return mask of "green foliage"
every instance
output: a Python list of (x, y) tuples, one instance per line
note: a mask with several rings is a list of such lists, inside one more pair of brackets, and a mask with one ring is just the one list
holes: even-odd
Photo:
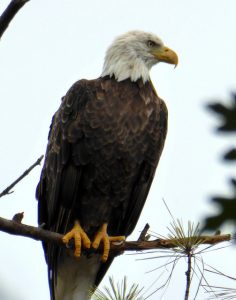
[(230, 150), (225, 154), (223, 158), (226, 160), (230, 160), (228, 161), (232, 160), (236, 160), (236, 149), (232, 149)]
[(234, 189), (234, 193), (233, 193), (232, 197), (222, 196), (216, 196), (212, 198), (213, 203), (215, 203), (220, 209), (220, 211), (218, 215), (211, 217), (206, 218), (205, 228), (209, 230), (213, 230), (217, 229), (226, 222), (231, 221), (236, 227), (236, 180), (231, 178), (231, 182)]
[[(236, 179), (232, 178), (231, 177), (230, 182), (233, 188), (233, 192), (232, 196), (216, 196), (212, 198), (213, 203), (219, 207), (219, 212), (217, 215), (206, 218), (205, 223), (204, 229), (211, 230), (215, 230), (217, 229), (226, 222), (230, 221), (236, 225)], [(227, 106), (221, 103), (215, 103), (208, 106), (211, 111), (218, 114), (222, 121), (221, 122), (217, 129), (218, 132), (224, 132), (224, 134), (236, 134), (236, 93), (233, 97), (231, 105)], [(228, 150), (225, 155), (224, 153), (223, 160), (232, 163), (236, 163), (236, 148)]]
[(222, 120), (222, 124), (219, 126), (218, 126), (217, 130), (223, 132), (235, 132), (236, 130), (236, 94), (234, 94), (233, 97), (232, 102), (230, 106), (225, 106), (227, 105), (218, 102), (208, 105), (208, 108), (215, 113), (217, 113)]

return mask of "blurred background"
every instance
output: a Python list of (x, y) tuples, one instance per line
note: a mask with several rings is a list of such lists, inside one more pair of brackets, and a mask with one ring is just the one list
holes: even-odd
[[(158, 94), (166, 102), (169, 112), (169, 128), (165, 148), (146, 204), (138, 224), (129, 240), (136, 240), (145, 224), (149, 223), (153, 231), (166, 236), (171, 218), (162, 200), (165, 200), (174, 217), (182, 219), (185, 225), (189, 219), (196, 223), (202, 221), (204, 217), (217, 212), (215, 207), (210, 204), (211, 195), (229, 193), (227, 178), (236, 173), (232, 166), (223, 164), (220, 158), (224, 150), (235, 142), (231, 137), (215, 136), (216, 118), (207, 112), (206, 105), (217, 100), (229, 101), (231, 92), (236, 91), (236, 23), (235, 18), (236, 4), (234, 0), (223, 1), (217, 0), (181, 0), (117, 1), (111, 0), (91, 1), (64, 0), (38, 1), (30, 0), (18, 13), (1, 39), (0, 48), (0, 99), (1, 103), (0, 118), (0, 190), (4, 189), (45, 152), (49, 127), (52, 116), (59, 106), (61, 98), (75, 81), (82, 78), (93, 79), (101, 74), (105, 52), (115, 36), (130, 30), (137, 29), (152, 32), (161, 37), (165, 44), (175, 50), (179, 57), (179, 65), (175, 70), (171, 65), (161, 64), (155, 66), (151, 72), (151, 77)], [(49, 299), (46, 267), (41, 243), (26, 238), (13, 236), (0, 232), (0, 300), (36, 300)], [(159, 259), (136, 261), (145, 256), (136, 254), (124, 254), (116, 259), (108, 273), (118, 280), (127, 275), (129, 283), (135, 282), (147, 289), (153, 283), (147, 294), (160, 287), (171, 270), (168, 265), (164, 270), (165, 274), (159, 277), (163, 270), (149, 271), (163, 264)], [(25, 215), (23, 223), (37, 225), (37, 203), (35, 199), (35, 190), (42, 167), (36, 167), (29, 175), (14, 188), (14, 193), (0, 199), (0, 216), (11, 219), (15, 213), (24, 211)], [(236, 276), (235, 247), (228, 242), (226, 248), (202, 254), (204, 262), (232, 276)], [(184, 299), (186, 262), (183, 258), (177, 265), (167, 288), (153, 295), (148, 299)], [(220, 276), (207, 274), (210, 284), (227, 286), (232, 284)], [(200, 284), (197, 276), (193, 282), (192, 300)], [(201, 288), (196, 299), (206, 299), (209, 295)], [(2, 0), (0, 6), (2, 12), (10, 1)], [(229, 227), (225, 227), (224, 232), (229, 233), (233, 230)], [(100, 286), (107, 284), (107, 276)], [(200, 258), (196, 263), (202, 265)]]

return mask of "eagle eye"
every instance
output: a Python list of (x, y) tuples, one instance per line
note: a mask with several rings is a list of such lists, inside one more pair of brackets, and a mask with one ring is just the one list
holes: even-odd
[(148, 47), (151, 48), (157, 45), (154, 41), (150, 40), (148, 40), (147, 43)]

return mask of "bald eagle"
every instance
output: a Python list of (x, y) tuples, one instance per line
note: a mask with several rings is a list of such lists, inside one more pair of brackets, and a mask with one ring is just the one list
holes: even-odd
[[(90, 289), (99, 284), (114, 258), (109, 252), (110, 242), (124, 240), (134, 229), (146, 200), (164, 145), (167, 129), (167, 109), (165, 103), (158, 96), (150, 79), (149, 72), (152, 66), (159, 62), (164, 62), (177, 65), (178, 59), (176, 53), (164, 45), (161, 39), (150, 33), (139, 31), (132, 31), (117, 37), (107, 51), (101, 76), (94, 80), (87, 80), (83, 79), (76, 82), (62, 99), (62, 103), (53, 117), (50, 129), (45, 160), (36, 194), (38, 201), (38, 218), (39, 224), (44, 224), (44, 228), (64, 235), (63, 241), (67, 244), (73, 238), (75, 243), (75, 250), (61, 248), (49, 243), (43, 244), (47, 265), (51, 300), (85, 300), (90, 299)], [(102, 243), (104, 250), (102, 255), (97, 254), (95, 250)]]

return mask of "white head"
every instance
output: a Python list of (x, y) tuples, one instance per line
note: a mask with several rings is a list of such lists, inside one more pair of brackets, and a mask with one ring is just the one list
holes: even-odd
[(111, 78), (113, 74), (117, 81), (121, 81), (130, 78), (131, 81), (136, 81), (141, 77), (145, 83), (149, 78), (149, 72), (152, 66), (159, 62), (164, 62), (177, 65), (178, 61), (178, 57), (174, 51), (164, 46), (162, 40), (153, 34), (141, 31), (131, 31), (116, 38), (107, 51), (106, 54), (103, 68), (102, 77), (109, 75)]

